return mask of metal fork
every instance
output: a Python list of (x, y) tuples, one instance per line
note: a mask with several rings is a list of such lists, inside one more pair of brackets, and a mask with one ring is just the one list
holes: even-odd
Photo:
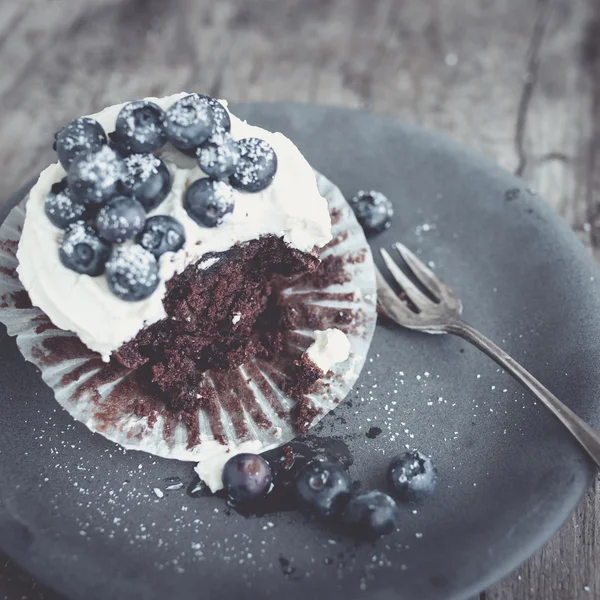
[(566, 406), (521, 365), (489, 339), (463, 320), (462, 315), (462, 303), (459, 297), (446, 285), (406, 247), (398, 242), (394, 246), (417, 278), (435, 299), (431, 300), (398, 266), (384, 248), (380, 250), (383, 258), (391, 274), (401, 287), (416, 310), (401, 300), (384, 278), (380, 271), (376, 269), (378, 301), (387, 316), (403, 327), (429, 333), (451, 333), (466, 340), (485, 353), (528, 389), (561, 421), (592, 459), (600, 468), (600, 434), (585, 422)]

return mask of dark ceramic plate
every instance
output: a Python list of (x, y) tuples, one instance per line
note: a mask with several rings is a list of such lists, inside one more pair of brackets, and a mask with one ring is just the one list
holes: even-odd
[[(441, 476), (438, 492), (421, 507), (403, 507), (399, 532), (373, 544), (359, 544), (292, 511), (247, 518), (230, 511), (221, 499), (186, 494), (193, 481), (191, 466), (122, 450), (71, 419), (56, 403), (32, 366), (23, 362), (12, 340), (2, 338), (0, 374), (3, 407), (0, 440), (0, 548), (42, 581), (68, 597), (89, 599), (236, 598), (412, 598), (466, 598), (503, 576), (534, 552), (559, 528), (592, 482), (593, 468), (555, 419), (486, 358), (457, 338), (411, 333), (385, 323), (378, 326), (369, 359), (353, 394), (316, 427), (317, 445), (352, 456), (351, 475), (364, 489), (384, 486), (384, 472), (391, 457), (408, 445), (434, 455)], [(388, 246), (397, 238), (421, 254), (463, 298), (466, 317), (506, 348), (580, 415), (599, 427), (600, 293), (595, 267), (572, 232), (524, 183), (449, 141), (395, 121), (361, 112), (293, 105), (245, 105), (236, 112), (252, 122), (284, 132), (296, 142), (312, 164), (350, 195), (362, 188), (376, 188), (392, 198), (396, 211), (392, 228), (372, 241), (374, 247)], [(182, 483), (159, 500), (152, 490)]]

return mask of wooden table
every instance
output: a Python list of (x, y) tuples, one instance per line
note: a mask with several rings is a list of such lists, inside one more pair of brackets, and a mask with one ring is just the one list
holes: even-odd
[[(0, 197), (5, 198), (52, 160), (51, 139), (56, 128), (78, 115), (122, 100), (193, 89), (234, 101), (291, 100), (365, 108), (394, 115), (448, 135), (476, 149), (527, 180), (570, 223), (596, 257), (600, 258), (600, 0), (2, 0), (0, 7)], [(479, 596), (488, 600), (568, 600), (600, 598), (600, 503), (597, 482), (570, 520), (544, 549), (503, 581)], [(0, 598), (54, 599), (54, 594), (38, 589), (28, 576), (18, 573), (0, 557)]]

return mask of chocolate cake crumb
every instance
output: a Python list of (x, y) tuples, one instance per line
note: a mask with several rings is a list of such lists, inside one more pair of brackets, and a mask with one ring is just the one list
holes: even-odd
[(307, 293), (302, 294), (301, 298), (306, 301), (308, 300), (313, 301), (320, 301), (327, 300), (341, 302), (352, 302), (355, 300), (355, 296), (354, 292), (343, 293), (329, 292), (312, 291)]
[(96, 359), (87, 361), (78, 367), (67, 373), (61, 378), (61, 385), (66, 386), (71, 384), (80, 380), (82, 376), (103, 366), (104, 362), (100, 359)]
[(290, 380), (283, 385), (283, 390), (287, 395), (296, 400), (300, 400), (303, 396), (311, 391), (312, 385), (326, 374), (304, 354), (301, 359), (294, 361), (287, 370), (287, 374)]
[(2, 273), (13, 279), (18, 279), (18, 276), (15, 268), (11, 268), (3, 266), (0, 266), (0, 273)]
[(335, 255), (328, 255), (321, 263), (317, 270), (302, 276), (295, 281), (293, 287), (296, 289), (323, 289), (333, 284), (342, 284), (350, 281), (351, 277), (346, 268), (347, 260), (343, 256)]
[(350, 264), (355, 264), (362, 263), (365, 261), (367, 253), (366, 249), (362, 249), (355, 254), (347, 257), (347, 262)]
[(79, 338), (72, 336), (56, 336), (44, 339), (41, 343), (41, 347), (36, 348), (34, 354), (43, 365), (50, 366), (58, 364), (64, 361), (76, 358), (97, 358), (97, 354), (87, 348)]
[(290, 469), (293, 465), (295, 461), (294, 455), (294, 451), (291, 445), (287, 444), (281, 450), (284, 458), (283, 463), (283, 467), (286, 469)]
[(216, 392), (214, 388), (205, 382), (204, 381), (199, 391), (199, 395), (202, 399), (202, 405), (208, 416), (210, 426), (214, 439), (224, 445), (225, 445), (225, 438), (222, 420), (220, 416), (220, 405), (218, 401)]
[(349, 235), (349, 231), (342, 231), (338, 234), (323, 248), (324, 250), (332, 248), (338, 245), (347, 239)]
[(245, 370), (251, 377), (252, 381), (257, 387), (267, 400), (277, 416), (281, 419), (285, 418), (285, 409), (278, 395), (254, 362), (251, 362), (243, 366)]
[(21, 290), (14, 292), (9, 295), (15, 308), (20, 309), (24, 309), (33, 308), (30, 298), (28, 294), (25, 290)]
[(295, 404), (291, 412), (292, 426), (297, 433), (306, 433), (310, 427), (313, 421), (318, 415), (322, 414), (322, 410), (315, 406), (312, 400), (306, 395), (316, 390), (319, 380), (326, 374), (304, 354), (301, 359), (294, 361), (287, 367), (286, 372), (288, 378), (284, 383), (282, 387), (283, 391), (290, 397), (295, 400)]
[(0, 249), (6, 251), (11, 254), (15, 254), (18, 247), (19, 241), (17, 240), (13, 240), (8, 239), (0, 241)]
[[(111, 361), (101, 369), (80, 385), (76, 389), (72, 395), (72, 399), (76, 401), (87, 395), (91, 396), (93, 400), (100, 402), (101, 398), (97, 388), (130, 375), (129, 370), (114, 361)], [(115, 412), (118, 416), (122, 416), (123, 412), (118, 404), (117, 396), (113, 396)], [(57, 341), (77, 338), (53, 338)], [(105, 405), (107, 400), (102, 403)]]
[(199, 421), (196, 413), (182, 413), (182, 422), (186, 425), (187, 431), (187, 448), (188, 450), (200, 444), (200, 436)]
[(122, 414), (121, 410), (116, 410), (116, 408), (122, 409), (123, 399), (128, 399), (126, 408), (132, 413), (135, 402), (135, 379), (130, 376), (126, 376), (118, 382), (108, 395), (100, 403), (97, 389), (94, 395), (97, 401), (96, 409), (93, 416), (102, 423), (98, 428), (101, 432), (115, 425)]
[[(198, 269), (196, 264), (188, 266), (181, 275), (169, 281), (163, 302), (168, 318), (148, 327), (119, 349), (115, 356), (124, 366), (138, 370), (138, 379), (150, 381), (169, 407), (174, 410), (195, 410), (202, 402), (196, 391), (206, 372), (212, 369), (216, 372), (233, 369), (256, 356), (268, 357), (282, 348), (282, 339), (278, 333), (281, 320), (272, 282), (275, 275), (287, 277), (303, 272), (314, 272), (319, 265), (317, 258), (290, 248), (280, 239), (274, 236), (267, 236), (257, 240), (233, 247), (214, 265), (205, 271)], [(232, 314), (240, 314), (241, 318), (233, 329)]]
[(322, 410), (314, 405), (311, 399), (305, 396), (296, 402), (291, 412), (291, 416), (295, 431), (301, 434), (308, 432), (315, 418), (321, 414), (322, 414)]
[(35, 332), (39, 334), (52, 329), (58, 329), (54, 325), (44, 313), (31, 320), (35, 321), (40, 323), (35, 327)]
[(342, 213), (339, 209), (335, 208), (334, 208), (330, 210), (330, 216), (332, 225), (334, 225), (338, 224), (342, 217)]

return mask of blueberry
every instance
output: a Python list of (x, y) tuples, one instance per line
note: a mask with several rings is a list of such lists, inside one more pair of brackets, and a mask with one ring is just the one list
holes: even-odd
[(276, 174), (278, 165), (277, 156), (269, 143), (259, 138), (245, 138), (237, 142), (240, 154), (240, 158), (234, 171), (230, 178), (231, 184), (238, 189), (249, 192), (257, 192), (262, 190), (269, 186)]
[(320, 517), (330, 517), (339, 512), (350, 496), (351, 486), (351, 480), (346, 470), (338, 463), (316, 460), (305, 465), (298, 473), (295, 484), (296, 497), (301, 507)]
[(79, 155), (72, 163), (69, 169), (67, 179), (73, 198), (82, 202), (93, 205), (102, 204), (115, 194), (119, 183), (124, 173), (124, 163), (122, 158), (113, 150), (107, 146), (103, 146), (100, 150)]
[(151, 253), (139, 245), (135, 244), (115, 250), (106, 264), (106, 275), (109, 288), (114, 294), (123, 300), (130, 301), (138, 301), (149, 297), (156, 289), (159, 283), (158, 266), (155, 257)]
[(414, 450), (404, 453), (393, 458), (388, 468), (388, 483), (393, 494), (399, 499), (406, 502), (417, 502), (422, 500), (434, 491), (437, 481), (437, 471), (430, 458), (418, 451)]
[(211, 110), (214, 125), (217, 130), (223, 132), (229, 132), (231, 128), (231, 122), (229, 114), (227, 110), (219, 101), (212, 97), (201, 94), (197, 95), (208, 104)]
[(378, 233), (390, 227), (391, 221), (393, 214), (393, 206), (390, 200), (386, 196), (379, 192), (375, 191), (370, 191), (366, 192), (361, 190), (350, 200), (350, 204), (359, 222), (367, 234), (373, 234)]
[(161, 107), (154, 103), (146, 100), (139, 100), (127, 104), (122, 108), (117, 117), (115, 129), (114, 138), (121, 150), (128, 154), (139, 153), (147, 153), (160, 149), (167, 141), (164, 124), (165, 114)]
[(124, 196), (114, 196), (106, 205), (101, 208), (96, 217), (95, 223), (97, 230), (102, 237), (109, 242), (114, 243), (121, 243), (134, 237), (143, 230), (146, 220), (146, 213), (142, 204), (136, 200), (132, 198)]
[(208, 138), (214, 131), (215, 127), (211, 108), (205, 97), (201, 97), (197, 94), (189, 94), (176, 102), (166, 111), (165, 126), (168, 139), (175, 147), (182, 149), (189, 149), (196, 148)]
[(234, 203), (233, 190), (228, 184), (222, 181), (209, 178), (202, 178), (192, 183), (188, 188), (185, 195), (185, 208), (191, 218), (201, 225), (208, 227), (214, 227), (221, 224), (225, 215), (233, 211)]
[(93, 276), (100, 276), (104, 271), (106, 262), (110, 254), (110, 245), (99, 237), (93, 228), (80, 221), (68, 226), (59, 247), (59, 258), (64, 266), (78, 273)]
[(69, 225), (77, 221), (85, 220), (88, 208), (83, 204), (72, 199), (70, 191), (67, 186), (67, 179), (65, 178), (53, 185), (45, 201), (45, 213), (52, 223), (59, 228), (64, 229)]
[(185, 231), (183, 227), (177, 220), (172, 217), (163, 215), (157, 215), (148, 219), (144, 228), (137, 238), (138, 243), (144, 248), (150, 252), (157, 258), (166, 252), (176, 252), (183, 247), (185, 240)]
[(272, 480), (271, 469), (268, 462), (258, 454), (243, 453), (234, 456), (228, 460), (223, 469), (222, 481), (230, 500), (235, 503), (244, 503), (257, 500), (263, 497), (268, 493)]
[(79, 154), (83, 152), (89, 152), (98, 150), (107, 143), (106, 135), (101, 125), (95, 120), (89, 117), (80, 117), (72, 121), (56, 133), (54, 147), (57, 152), (59, 160), (64, 169), (68, 170), (74, 158)]
[(217, 132), (205, 141), (197, 150), (197, 157), (198, 165), (206, 175), (216, 178), (225, 178), (233, 173), (239, 160), (240, 153), (237, 144), (227, 132)]
[(343, 522), (348, 525), (354, 535), (364, 538), (373, 539), (390, 533), (395, 530), (399, 517), (399, 510), (394, 500), (386, 494), (378, 491), (372, 491), (359, 494), (350, 499), (342, 515)]
[(132, 196), (141, 203), (148, 212), (160, 205), (167, 196), (171, 187), (171, 176), (169, 170), (164, 162), (152, 154), (134, 154), (125, 158), (125, 172), (122, 182), (122, 188), (126, 194)]

